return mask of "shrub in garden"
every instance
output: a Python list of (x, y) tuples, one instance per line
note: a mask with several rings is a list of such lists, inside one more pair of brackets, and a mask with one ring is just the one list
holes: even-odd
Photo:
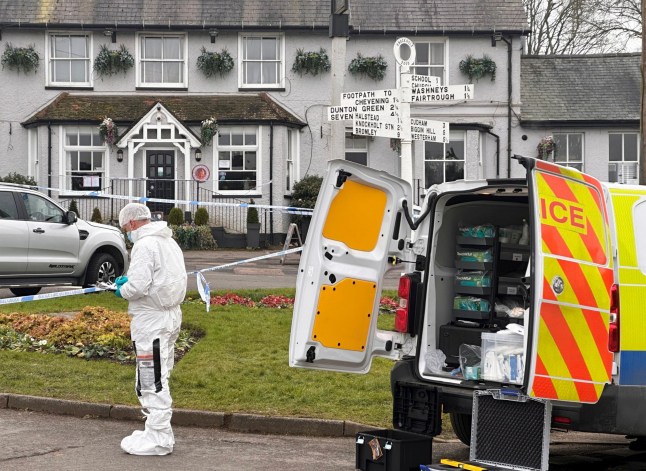
[(77, 203), (75, 199), (72, 199), (72, 201), (70, 203), (68, 210), (76, 213), (76, 214), (78, 217), (80, 213), (78, 208)]
[(201, 207), (196, 210), (194, 218), (194, 221), (197, 226), (204, 226), (208, 225), (209, 221), (209, 215), (207, 209), (203, 207)]
[(4, 178), (0, 177), (0, 182), (28, 185), (35, 185), (37, 184), (33, 177), (27, 177), (21, 174), (15, 172), (11, 172)]
[(173, 237), (182, 250), (209, 250), (217, 248), (217, 244), (212, 235), (210, 227), (206, 226), (198, 226), (183, 224), (184, 225), (171, 226), (173, 233)]
[(91, 219), (92, 222), (101, 223), (103, 223), (103, 220), (102, 215), (99, 208), (97, 207), (95, 207), (92, 214)]
[(181, 225), (184, 221), (184, 216), (182, 210), (179, 208), (172, 208), (169, 213), (168, 216), (167, 221), (169, 225), (177, 226)]
[[(292, 192), (292, 206), (300, 208), (314, 208), (320, 189), (323, 180), (321, 176), (310, 175), (295, 183)], [(297, 223), (305, 219), (309, 220), (311, 216), (291, 215), (292, 221)]]
[(258, 224), (259, 222), (259, 217), (257, 208), (252, 205), (256, 205), (253, 199), (251, 199), (249, 204), (252, 206), (248, 206), (247, 211), (247, 224)]

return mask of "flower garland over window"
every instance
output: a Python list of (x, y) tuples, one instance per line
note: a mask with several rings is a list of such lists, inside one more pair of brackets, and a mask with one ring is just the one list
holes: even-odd
[(116, 125), (111, 118), (105, 117), (101, 123), (98, 128), (100, 136), (104, 143), (111, 146), (115, 144), (117, 140), (118, 136), (118, 129)]
[(213, 137), (218, 133), (218, 128), (217, 123), (215, 118), (211, 117), (201, 122), (201, 140), (203, 145), (207, 146), (211, 145)]

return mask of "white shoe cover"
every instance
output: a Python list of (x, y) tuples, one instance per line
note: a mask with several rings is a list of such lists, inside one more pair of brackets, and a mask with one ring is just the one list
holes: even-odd
[(147, 430), (143, 431), (138, 430), (134, 432), (129, 436), (125, 437), (121, 442), (121, 446), (122, 450), (129, 454), (135, 455), (156, 456), (162, 456), (172, 453), (174, 440), (172, 432), (168, 433)]

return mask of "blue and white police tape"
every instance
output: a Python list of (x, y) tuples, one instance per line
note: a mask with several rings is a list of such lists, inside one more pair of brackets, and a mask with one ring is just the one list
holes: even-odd
[(304, 247), (296, 247), (296, 248), (275, 252), (261, 256), (221, 265), (216, 266), (195, 271), (188, 272), (188, 275), (196, 274), (196, 280), (198, 291), (202, 300), (206, 303), (206, 311), (209, 312), (210, 308), (210, 287), (203, 274), (206, 272), (220, 270), (233, 267), (239, 265), (253, 262), (273, 257), (281, 256), (302, 251)]
[(91, 287), (86, 288), (64, 291), (35, 295), (24, 296), (4, 299), (0, 299), (0, 305), (10, 304), (33, 301), (56, 298), (69, 296), (89, 293), (105, 291), (105, 288)]
[[(210, 289), (208, 283), (202, 273), (230, 268), (235, 266), (253, 262), (269, 258), (286, 255), (302, 251), (303, 247), (297, 247), (292, 249), (276, 252), (252, 258), (229, 263), (193, 271), (186, 273), (189, 275), (197, 274), (197, 286), (202, 300), (206, 302), (206, 310), (209, 311), (210, 303)], [(93, 287), (35, 295), (10, 298), (0, 299), (0, 305), (10, 304), (56, 298), (109, 290), (114, 289), (107, 287)]]
[(303, 246), (290, 249), (286, 250), (272, 253), (252, 258), (229, 263), (193, 271), (186, 273), (189, 275), (195, 274), (199, 272), (205, 273), (204, 272), (220, 270), (233, 267), (242, 264), (249, 263), (269, 258), (286, 255), (299, 252), (303, 250)]
[[(140, 196), (131, 196), (113, 195), (95, 191), (74, 191), (69, 193), (74, 196), (87, 196), (99, 198), (113, 199), (135, 201), (143, 204), (149, 202), (181, 204), (195, 206), (235, 207), (246, 208), (253, 207), (259, 209), (277, 210), (284, 213), (295, 215), (311, 216), (314, 209), (286, 206), (240, 203), (226, 203), (190, 200), (170, 199), (152, 198)], [(29, 185), (24, 185), (25, 187), (42, 190), (49, 190), (61, 193), (62, 190), (58, 188)]]

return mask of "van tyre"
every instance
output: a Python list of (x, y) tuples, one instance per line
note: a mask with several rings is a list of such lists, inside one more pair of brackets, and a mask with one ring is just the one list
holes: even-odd
[(93, 256), (88, 266), (85, 278), (85, 287), (93, 285), (100, 281), (107, 282), (113, 282), (119, 274), (118, 271), (119, 267), (114, 257), (107, 253), (98, 253)]
[(35, 295), (40, 292), (42, 288), (40, 287), (17, 287), (15, 288), (10, 288), (10, 291), (16, 296), (26, 296)]
[(471, 430), (472, 416), (469, 414), (454, 413), (450, 413), (450, 420), (455, 434), (460, 441), (466, 445), (470, 447), (471, 434)]

